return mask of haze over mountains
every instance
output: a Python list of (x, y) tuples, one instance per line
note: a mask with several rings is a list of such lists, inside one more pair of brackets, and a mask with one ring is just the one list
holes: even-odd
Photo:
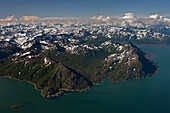
[(170, 19), (165, 17), (158, 14), (153, 14), (147, 17), (136, 17), (134, 13), (128, 12), (130, 13), (125, 13), (124, 16), (115, 18), (114, 16), (105, 16), (101, 15), (97, 17), (95, 16), (94, 16), (90, 18), (86, 18), (70, 17), (45, 17), (41, 18), (36, 16), (24, 16), (18, 19), (15, 18), (14, 15), (6, 17), (5, 19), (0, 19), (0, 24), (3, 25), (7, 25), (25, 23), (29, 23), (29, 22), (33, 23), (50, 22), (56, 22), (60, 21), (67, 22), (79, 22), (83, 23), (94, 22), (104, 22), (104, 23), (116, 25), (126, 27), (132, 26), (135, 27), (146, 27), (155, 25), (159, 25), (164, 26), (162, 25), (169, 27), (170, 23)]
[(107, 17), (102, 16), (102, 15), (97, 17), (95, 16), (90, 19), (94, 20), (98, 20), (106, 22), (112, 22), (116, 25), (127, 26), (135, 26), (142, 27), (152, 25), (170, 25), (170, 19), (162, 16), (158, 14), (153, 14), (147, 17), (138, 17), (134, 15), (136, 14), (132, 13), (125, 13), (124, 16), (117, 18), (107, 16)]

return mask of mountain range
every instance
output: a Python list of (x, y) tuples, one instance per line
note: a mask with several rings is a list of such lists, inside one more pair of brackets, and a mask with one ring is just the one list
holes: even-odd
[[(73, 91), (83, 91), (93, 86), (93, 85), (100, 84), (104, 79), (109, 78), (110, 82), (114, 82), (125, 81), (131, 79), (137, 79), (149, 77), (156, 73), (159, 67), (154, 63), (145, 58), (145, 53), (137, 47), (131, 43), (123, 44), (117, 43), (112, 40), (103, 41), (99, 41), (100, 43), (89, 42), (84, 40), (75, 41), (75, 39), (71, 40), (67, 38), (59, 38), (48, 36), (38, 37), (31, 41), (25, 42), (24, 45), (31, 43), (31, 45), (24, 49), (20, 47), (13, 43), (6, 41), (1, 41), (0, 46), (0, 53), (1, 57), (0, 62), (0, 76), (4, 76), (15, 79), (27, 81), (30, 83), (34, 84), (35, 88), (41, 91), (42, 96), (46, 97), (50, 97), (59, 96), (68, 92)], [(100, 40), (99, 38), (95, 40)]]

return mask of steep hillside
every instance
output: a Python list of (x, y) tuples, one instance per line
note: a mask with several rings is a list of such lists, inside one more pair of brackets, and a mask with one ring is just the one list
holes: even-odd
[(146, 59), (144, 55), (146, 55), (141, 50), (131, 43), (123, 45), (119, 43), (116, 43), (110, 40), (98, 45), (75, 43), (71, 43), (67, 40), (57, 41), (52, 41), (50, 38), (45, 40), (37, 40), (30, 42), (29, 41), (26, 45), (31, 42), (31, 46), (23, 50), (15, 51), (13, 47), (8, 48), (7, 54), (10, 50), (14, 54), (8, 57), (4, 57), (4, 58), (0, 60), (0, 76), (8, 76), (8, 77), (27, 81), (34, 84), (36, 88), (41, 90), (41, 94), (45, 97), (49, 97), (58, 96), (66, 92), (71, 91), (83, 91), (89, 88), (94, 84), (100, 84), (105, 78), (109, 78), (110, 80), (115, 82), (120, 81), (125, 81), (129, 79), (136, 79), (148, 77), (153, 75), (157, 71), (158, 67), (153, 63)]

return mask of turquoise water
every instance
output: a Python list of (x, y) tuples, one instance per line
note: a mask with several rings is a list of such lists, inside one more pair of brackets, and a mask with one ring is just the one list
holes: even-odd
[[(98, 86), (94, 86), (89, 90), (81, 93), (77, 92), (70, 93), (66, 95), (59, 98), (55, 98), (51, 99), (43, 98), (40, 94), (40, 92), (35, 90), (33, 85), (22, 81), (13, 80), (8, 78), (0, 77), (0, 113), (170, 113), (170, 47), (145, 46), (147, 45), (139, 47), (142, 49), (151, 52), (150, 56), (152, 56), (152, 60), (159, 65), (160, 69), (158, 73), (152, 77), (144, 79), (136, 80), (131, 80), (126, 82), (116, 83), (110, 83), (106, 80), (103, 84)], [(10, 107), (17, 104), (24, 104), (23, 108), (12, 110)]]

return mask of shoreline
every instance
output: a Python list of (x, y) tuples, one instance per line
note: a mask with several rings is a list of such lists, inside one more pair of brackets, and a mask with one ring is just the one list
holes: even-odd
[(30, 84), (34, 86), (34, 88), (36, 91), (40, 91), (41, 96), (45, 98), (48, 97), (46, 98), (58, 97), (62, 96), (64, 93), (65, 92), (82, 92), (87, 90), (91, 88), (92, 87), (89, 87), (79, 90), (78, 89), (72, 90), (61, 88), (63, 89), (59, 89), (59, 91), (54, 94), (49, 96), (50, 95), (45, 96), (47, 95), (42, 94), (42, 89), (38, 89), (36, 86), (36, 84), (26, 80), (21, 80), (17, 78), (14, 78), (8, 75), (9, 76), (0, 76), (1, 77), (8, 78), (14, 80), (20, 81), (21, 82), (25, 82)]
[(36, 84), (26, 80), (21, 80), (17, 78), (14, 78), (10, 76), (0, 76), (1, 77), (12, 79), (17, 80), (22, 82), (26, 82), (34, 86), (34, 89), (37, 91), (42, 91), (36, 87)]
[[(105, 79), (110, 79), (107, 77), (108, 78), (104, 78), (102, 82), (100, 83), (92, 83), (94, 84), (90, 87), (85, 88), (80, 90), (78, 89), (73, 90), (65, 89), (63, 88), (59, 89), (59, 91), (51, 95), (45, 95), (41, 92), (44, 91), (42, 89), (38, 89), (36, 86), (36, 84), (26, 80), (22, 80), (15, 78), (12, 77), (8, 75), (9, 76), (0, 76), (1, 77), (8, 78), (14, 80), (20, 81), (21, 82), (25, 82), (30, 84), (34, 86), (34, 88), (36, 91), (40, 91), (41, 96), (44, 98), (48, 98), (59, 97), (63, 95), (66, 95), (65, 91), (66, 92), (81, 92), (85, 91), (89, 89), (92, 89), (90, 88), (94, 86), (93, 85), (99, 86), (100, 85), (104, 82), (104, 80)], [(137, 80), (149, 78), (153, 76), (158, 73), (158, 72), (160, 68), (158, 66), (157, 69), (154, 74), (147, 75), (146, 77), (140, 78), (133, 78), (125, 80), (109, 80), (110, 83), (117, 83), (115, 84), (122, 82), (126, 82), (130, 80)]]
[(143, 43), (131, 41), (130, 40), (128, 41), (120, 41), (112, 40), (114, 41), (122, 44), (126, 44), (130, 42), (138, 47), (138, 45), (149, 46), (160, 46), (165, 47), (163, 46), (167, 47), (170, 47), (170, 44), (165, 44), (157, 43), (159, 44), (153, 43)]
[[(66, 93), (63, 92), (82, 92), (88, 90), (86, 89), (90, 89), (93, 85), (101, 85), (104, 81), (104, 79), (106, 79), (109, 77), (104, 78), (103, 81), (99, 83), (93, 83), (93, 84), (90, 88), (90, 86), (83, 89), (70, 89), (72, 90), (68, 89), (62, 88), (56, 90), (55, 88), (55, 91), (51, 92), (53, 94), (50, 94), (50, 93), (47, 89), (47, 92), (49, 92), (49, 94), (47, 93), (48, 94), (43, 94), (44, 89), (43, 91), (43, 89), (38, 89), (36, 86), (36, 84), (31, 82), (27, 80), (21, 79), (23, 80), (21, 80), (17, 78), (12, 77), (8, 75), (6, 76), (0, 76), (1, 77), (3, 77), (16, 80), (21, 81), (27, 82), (28, 83), (34, 86), (34, 88), (36, 91), (40, 91), (41, 95), (41, 96), (50, 98), (53, 97), (58, 97)], [(130, 78), (126, 80), (109, 80), (111, 84), (112, 83), (117, 83), (126, 81), (136, 79), (143, 79), (153, 76), (158, 73), (159, 69), (160, 69), (159, 66), (155, 65), (157, 64), (153, 62), (154, 60), (155, 59), (151, 56), (152, 57), (146, 55), (151, 53), (152, 55), (152, 52), (143, 50), (144, 49), (141, 49), (145, 54), (146, 52), (145, 57), (150, 61), (154, 63), (152, 64), (157, 66), (156, 67), (155, 73), (145, 76), (147, 77), (139, 78)], [(152, 46), (154, 45), (146, 44), (141, 44), (138, 46)]]
[[(140, 46), (153, 46), (166, 47), (170, 47), (170, 45), (166, 44), (144, 44), (134, 43), (137, 47)], [(133, 43), (133, 42), (132, 41), (132, 43)]]

